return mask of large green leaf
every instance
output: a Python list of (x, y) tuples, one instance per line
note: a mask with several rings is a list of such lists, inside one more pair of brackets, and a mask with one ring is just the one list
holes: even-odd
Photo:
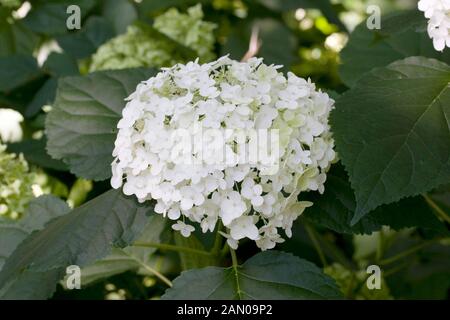
[(113, 246), (124, 247), (132, 243), (146, 225), (151, 209), (149, 205), (138, 204), (134, 198), (125, 197), (121, 190), (112, 190), (75, 209), (70, 213), (53, 220), (42, 230), (34, 233), (21, 243), (6, 261), (0, 275), (0, 298), (7, 299), (45, 299), (52, 295), (59, 280), (64, 276), (66, 268), (71, 265), (86, 266), (106, 256), (110, 253)]
[(111, 176), (110, 165), (113, 159), (112, 154), (116, 133), (116, 126), (121, 116), (121, 112), (127, 102), (123, 100), (133, 92), (139, 82), (147, 79), (154, 74), (154, 70), (144, 69), (127, 69), (129, 70), (107, 71), (82, 76), (63, 78), (59, 82), (55, 104), (53, 110), (49, 113), (46, 123), (46, 129), (48, 140), (47, 148), (50, 155), (57, 159), (63, 159), (73, 173), (84, 178), (96, 180), (104, 180)]
[(42, 229), (46, 223), (54, 218), (69, 212), (70, 210), (66, 203), (58, 198), (50, 195), (45, 195), (31, 201), (22, 219), (14, 221), (4, 219), (0, 220), (0, 270), (1, 270), (5, 261), (21, 242), (34, 231)]
[(381, 30), (371, 30), (366, 27), (366, 20), (356, 28), (351, 35), (348, 43), (341, 53), (342, 64), (340, 68), (340, 75), (345, 84), (351, 87), (367, 72), (376, 67), (380, 67), (385, 66), (397, 60), (406, 58), (412, 56), (423, 56), (440, 59), (441, 61), (450, 62), (450, 51), (446, 50), (442, 53), (436, 51), (433, 47), (432, 42), (426, 32), (426, 20), (423, 16), (423, 13), (417, 10), (405, 11), (388, 15), (381, 23)]
[(327, 180), (325, 188), (325, 192), (322, 196), (315, 193), (308, 194), (307, 199), (315, 204), (306, 210), (305, 209), (304, 217), (316, 224), (329, 228), (339, 233), (360, 234), (368, 234), (380, 230), (383, 225), (389, 226), (393, 229), (398, 230), (409, 227), (418, 227), (438, 235), (446, 235), (447, 231), (444, 225), (436, 217), (424, 199), (420, 196), (401, 200), (396, 203), (381, 206), (365, 216), (354, 225), (351, 222), (356, 206), (355, 197), (347, 176), (341, 166), (337, 165), (333, 169), (327, 176)]
[[(151, 256), (156, 250), (155, 248), (131, 246), (129, 246), (123, 249), (117, 248), (113, 248), (112, 253), (106, 257), (86, 267), (81, 270), (81, 283), (83, 287), (93, 282), (130, 270), (141, 270), (141, 273), (148, 274), (152, 272), (148, 270), (151, 263)], [(138, 242), (159, 243), (161, 234), (166, 224), (166, 220), (159, 215), (152, 215), (149, 220), (141, 235), (136, 241)]]
[(431, 59), (420, 57), (412, 57), (375, 70), (362, 78), (355, 87), (344, 94), (336, 101), (336, 109), (332, 112), (331, 119), (337, 150), (350, 178), (352, 186), (355, 191), (357, 206), (351, 223), (355, 223), (363, 216), (380, 205), (395, 202), (402, 198), (426, 192), (450, 180), (450, 67), (444, 63)]
[(174, 280), (172, 288), (167, 290), (162, 298), (183, 300), (198, 299), (295, 299), (337, 299), (341, 297), (339, 290), (333, 280), (324, 274), (318, 267), (307, 261), (286, 253), (274, 251), (266, 251), (258, 254), (249, 259), (241, 266), (225, 268), (215, 267), (210, 267), (183, 272), (179, 277)]

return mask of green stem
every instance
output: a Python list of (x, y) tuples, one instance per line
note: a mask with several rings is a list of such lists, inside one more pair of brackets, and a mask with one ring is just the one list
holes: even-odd
[(230, 248), (230, 252), (232, 260), (232, 265), (233, 271), (235, 275), (236, 283), (237, 295), (240, 301), (242, 298), (242, 292), (240, 288), (239, 279), (238, 266), (238, 262), (235, 250), (234, 250)]
[(384, 252), (384, 235), (383, 230), (382, 228), (379, 232), (379, 234), (376, 251), (375, 261), (377, 262), (381, 260), (383, 256)]
[(411, 265), (410, 262), (405, 262), (407, 263), (400, 264), (400, 265), (390, 269), (384, 272), (384, 276), (385, 278), (390, 276), (398, 272)]
[(379, 261), (380, 266), (381, 265), (387, 265), (393, 263), (418, 251), (419, 251), (424, 248), (441, 240), (443, 240), (441, 238), (437, 238), (435, 239), (429, 240), (412, 247), (398, 254), (388, 258)]
[[(322, 246), (324, 250), (328, 255), (330, 257), (338, 262), (350, 270), (354, 270), (355, 268), (351, 261), (347, 258), (343, 252), (333, 243), (327, 239), (323, 237), (320, 233), (315, 233), (316, 237), (318, 241)], [(302, 221), (307, 223), (304, 218)]]
[(445, 222), (450, 223), (450, 218), (442, 208), (434, 201), (427, 195), (426, 194), (422, 194), (423, 197), (431, 208), (435, 210), (434, 211), (438, 217), (445, 221)]
[(217, 225), (217, 229), (215, 237), (214, 245), (213, 245), (211, 253), (216, 256), (219, 255), (221, 248), (222, 244), (222, 240), (223, 236), (220, 233), (222, 226), (221, 220), (220, 219)]
[(353, 284), (356, 279), (355, 273), (352, 270), (350, 281), (347, 290), (344, 294), (344, 296), (348, 299), (352, 299), (353, 297)]
[(312, 226), (310, 226), (306, 221), (304, 225), (304, 226), (312, 242), (319, 257), (321, 262), (324, 267), (327, 266), (327, 262), (324, 254), (321, 247), (319, 242), (316, 236), (316, 233)]
[(172, 287), (172, 282), (166, 277), (161, 273), (155, 269), (151, 267), (139, 260), (128, 254), (124, 251), (125, 254), (129, 257), (135, 261), (141, 266), (148, 271), (153, 274), (168, 286), (171, 287)]
[(180, 252), (193, 253), (201, 255), (209, 256), (213, 255), (211, 253), (206, 251), (192, 248), (179, 246), (168, 244), (153, 243), (147, 242), (136, 242), (132, 245), (138, 247), (144, 247), (157, 248), (157, 249), (173, 251)]
[(227, 255), (230, 249), (229, 245), (225, 242), (225, 244), (221, 250), (220, 253), (220, 257), (223, 257)]

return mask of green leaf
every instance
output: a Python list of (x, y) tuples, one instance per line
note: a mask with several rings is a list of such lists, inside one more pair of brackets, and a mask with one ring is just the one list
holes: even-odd
[(4, 219), (0, 220), (0, 243), (2, 244), (0, 247), (0, 271), (2, 268), (5, 261), (22, 241), (34, 231), (44, 228), (46, 223), (54, 218), (68, 213), (70, 210), (66, 203), (58, 198), (50, 195), (45, 195), (31, 201), (22, 219), (14, 221)]
[(47, 150), (52, 157), (63, 160), (69, 167), (72, 173), (87, 179), (100, 180), (108, 179), (111, 175), (110, 165), (113, 160), (112, 154), (116, 133), (116, 126), (121, 116), (121, 112), (127, 102), (123, 101), (134, 91), (138, 83), (151, 77), (155, 71), (148, 69), (130, 69), (126, 70), (107, 71), (90, 74), (86, 76), (71, 77), (60, 79), (57, 94), (53, 110), (48, 114), (46, 122), (46, 131), (48, 139)]
[(370, 211), (382, 204), (392, 203), (403, 198), (426, 192), (450, 180), (450, 86), (450, 67), (444, 63), (431, 59), (420, 57), (412, 57), (375, 70), (362, 78), (355, 87), (344, 94), (336, 101), (336, 108), (331, 115), (331, 123), (338, 153), (349, 175), (352, 186), (355, 191), (357, 205), (352, 223), (356, 222)]
[[(111, 276), (119, 274), (129, 270), (140, 270), (144, 274), (151, 274), (148, 267), (151, 263), (151, 256), (157, 250), (153, 248), (130, 246), (123, 249), (113, 248), (112, 253), (106, 257), (86, 267), (81, 270), (81, 283), (83, 287), (96, 281), (107, 278)], [(164, 229), (167, 221), (159, 215), (152, 215), (149, 220), (141, 236), (135, 241), (143, 242), (159, 243), (161, 234)]]
[(114, 30), (104, 17), (90, 16), (81, 30), (65, 34), (57, 37), (56, 39), (61, 48), (67, 53), (72, 55), (78, 59), (83, 59), (88, 57), (96, 51), (99, 46), (114, 36)]
[(274, 251), (268, 251), (259, 253), (248, 260), (241, 266), (225, 268), (211, 267), (183, 272), (179, 277), (174, 280), (172, 288), (168, 289), (162, 298), (167, 299), (185, 300), (198, 299), (274, 299), (339, 299), (341, 295), (334, 281), (313, 264), (307, 261), (286, 253)]
[(47, 154), (46, 149), (46, 138), (44, 137), (38, 140), (31, 139), (27, 140), (24, 140), (20, 142), (14, 143), (8, 145), (8, 151), (18, 154), (18, 153), (22, 153), (27, 161), (32, 164), (36, 165), (43, 168), (56, 170), (61, 171), (66, 171), (68, 170), (67, 166), (62, 161), (53, 159)]
[(43, 106), (52, 104), (55, 98), (57, 86), (57, 78), (53, 77), (46, 80), (46, 81), (33, 97), (31, 101), (27, 105), (24, 114), (27, 118), (31, 118), (37, 115), (41, 110)]
[(43, 66), (43, 69), (50, 74), (54, 76), (71, 76), (78, 75), (79, 73), (77, 62), (72, 56), (66, 53), (60, 53), (52, 52), (48, 57)]
[(15, 54), (32, 54), (34, 49), (38, 46), (39, 38), (35, 33), (30, 30), (20, 21), (15, 21), (14, 24), (11, 24), (6, 21), (0, 21), (0, 57), (8, 56)]
[(138, 204), (134, 198), (125, 197), (121, 190), (112, 190), (75, 209), (70, 213), (53, 220), (42, 230), (34, 233), (21, 243), (7, 260), (0, 274), (0, 298), (7, 299), (44, 299), (50, 297), (55, 289), (57, 281), (63, 278), (66, 268), (71, 265), (86, 266), (110, 254), (112, 246), (124, 247), (132, 243), (142, 231), (148, 221), (148, 215), (152, 209), (149, 205)]
[(130, 1), (126, 0), (105, 0), (102, 9), (103, 15), (110, 23), (114, 28), (116, 34), (121, 34), (126, 32), (128, 26), (134, 22), (137, 18), (137, 12), (135, 6)]
[(306, 210), (303, 215), (310, 221), (321, 226), (331, 229), (339, 233), (356, 234), (368, 234), (380, 230), (382, 226), (386, 225), (395, 230), (411, 227), (418, 227), (431, 232), (436, 235), (444, 235), (448, 234), (446, 227), (438, 220), (422, 196), (404, 199), (392, 204), (382, 206), (370, 212), (355, 224), (351, 225), (351, 220), (355, 213), (356, 203), (354, 194), (349, 182), (348, 177), (340, 165), (336, 165), (327, 175), (327, 179), (324, 195), (319, 195), (314, 193), (308, 194), (305, 200), (311, 201), (315, 204)]
[(25, 25), (36, 32), (48, 35), (54, 35), (63, 34), (68, 31), (66, 24), (66, 22), (70, 15), (67, 11), (68, 6), (75, 4), (80, 7), (81, 19), (85, 17), (94, 6), (96, 2), (95, 0), (79, 0), (75, 3), (70, 0), (56, 0), (44, 1), (34, 1), (33, 5), (30, 11), (23, 20)]
[(441, 53), (434, 50), (431, 40), (426, 32), (426, 22), (422, 12), (416, 10), (411, 11), (404, 11), (388, 15), (381, 23), (382, 30), (371, 30), (367, 28), (365, 20), (352, 32), (349, 41), (341, 53), (341, 57), (342, 63), (340, 69), (340, 74), (342, 79), (347, 86), (351, 87), (367, 72), (376, 67), (386, 66), (392, 62), (412, 56), (423, 56), (431, 58), (435, 58), (450, 63), (450, 51), (447, 50)]
[(37, 61), (32, 56), (24, 55), (13, 55), (6, 57), (0, 57), (0, 91), (7, 92), (26, 84), (26, 83), (39, 78), (42, 74), (37, 64)]

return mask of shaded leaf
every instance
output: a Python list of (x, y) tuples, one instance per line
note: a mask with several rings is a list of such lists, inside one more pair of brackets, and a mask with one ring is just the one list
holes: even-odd
[(0, 270), (1, 270), (5, 261), (22, 241), (34, 231), (42, 229), (49, 221), (56, 217), (67, 214), (70, 210), (66, 203), (58, 198), (50, 195), (44, 195), (31, 201), (28, 206), (23, 218), (15, 221), (3, 219), (0, 220), (0, 243), (2, 244), (0, 247)]
[(71, 265), (86, 266), (106, 256), (110, 253), (113, 246), (124, 247), (132, 243), (142, 231), (148, 220), (148, 216), (152, 209), (149, 205), (138, 204), (134, 198), (125, 197), (121, 190), (111, 190), (79, 207), (67, 214), (53, 220), (42, 230), (32, 234), (22, 242), (6, 261), (0, 275), (0, 297), (4, 299), (45, 299), (52, 295), (56, 287), (57, 280), (61, 280), (67, 267)]
[(114, 28), (116, 34), (121, 34), (126, 32), (128, 26), (134, 22), (137, 18), (137, 12), (134, 6), (131, 1), (125, 0), (105, 0), (102, 7), (103, 15), (107, 20)]
[[(146, 268), (151, 262), (151, 255), (157, 250), (153, 248), (130, 246), (123, 249), (117, 248), (113, 248), (112, 253), (106, 257), (98, 261), (91, 265), (87, 266), (81, 270), (81, 282), (83, 287), (91, 283), (130, 270), (138, 271), (140, 268), (144, 274), (152, 274)], [(142, 242), (160, 243), (160, 236), (166, 224), (166, 220), (159, 215), (152, 215), (146, 225), (141, 235), (136, 241)]]
[(423, 13), (417, 10), (405, 11), (389, 15), (382, 19), (381, 26), (381, 30), (371, 30), (367, 28), (366, 21), (362, 22), (353, 32), (350, 36), (349, 41), (341, 53), (341, 57), (342, 63), (339, 72), (344, 83), (351, 87), (367, 72), (376, 67), (383, 67), (397, 60), (412, 56), (422, 56), (439, 59), (446, 62), (450, 62), (450, 52), (447, 50), (442, 53), (438, 52), (433, 48), (432, 41), (429, 37), (426, 31), (426, 20), (423, 16)]
[(28, 118), (34, 117), (36, 115), (40, 112), (43, 106), (47, 105), (52, 104), (55, 98), (57, 86), (57, 78), (52, 77), (45, 81), (43, 85), (36, 93), (32, 99), (28, 104), (25, 110), (24, 115)]
[(40, 77), (42, 74), (37, 64), (37, 61), (30, 55), (12, 55), (5, 57), (0, 57), (0, 91), (7, 92), (24, 85), (27, 83)]
[(355, 197), (347, 176), (343, 169), (340, 165), (336, 165), (331, 172), (327, 174), (327, 180), (325, 188), (325, 193), (321, 195), (314, 193), (307, 194), (306, 200), (311, 201), (315, 204), (306, 210), (303, 215), (309, 220), (317, 224), (331, 229), (339, 233), (360, 234), (368, 234), (380, 230), (382, 226), (386, 225), (395, 230), (411, 227), (419, 227), (436, 235), (446, 235), (448, 232), (443, 223), (438, 220), (422, 196), (404, 199), (396, 203), (381, 206), (375, 210), (370, 212), (355, 224), (352, 226), (351, 221), (355, 211), (356, 206)]
[(39, 0), (33, 2), (31, 10), (23, 20), (24, 23), (27, 27), (36, 32), (48, 35), (55, 35), (67, 33), (68, 31), (66, 23), (70, 15), (67, 11), (68, 6), (75, 4), (80, 7), (81, 19), (83, 19), (96, 4), (96, 0), (79, 0), (75, 3), (70, 0), (55, 0), (45, 1)]
[(24, 54), (22, 55), (32, 54), (34, 49), (37, 47), (39, 40), (39, 36), (27, 28), (21, 21), (15, 21), (14, 25), (4, 21), (0, 21), (0, 57), (16, 54)]
[(72, 56), (66, 53), (60, 53), (52, 52), (48, 57), (43, 66), (43, 69), (54, 76), (69, 76), (78, 75), (79, 73), (77, 62)]
[(47, 154), (46, 149), (46, 138), (44, 137), (38, 140), (31, 139), (9, 144), (8, 149), (9, 151), (17, 154), (22, 153), (27, 161), (32, 164), (36, 165), (43, 168), (56, 170), (60, 171), (64, 171), (68, 170), (67, 165), (62, 162), (63, 161), (53, 159)]
[(114, 36), (114, 30), (106, 20), (105, 18), (94, 16), (90, 16), (81, 30), (56, 37), (57, 42), (64, 51), (78, 59), (87, 58), (96, 51), (99, 46)]
[(57, 159), (62, 159), (69, 167), (72, 173), (87, 179), (102, 180), (109, 178), (111, 174), (112, 153), (116, 134), (116, 126), (121, 116), (121, 112), (127, 102), (123, 101), (134, 91), (138, 83), (147, 79), (154, 74), (154, 70), (144, 69), (126, 69), (128, 70), (107, 71), (90, 74), (86, 76), (71, 77), (60, 79), (57, 94), (53, 110), (47, 115), (46, 130), (48, 141), (47, 148), (50, 155)]

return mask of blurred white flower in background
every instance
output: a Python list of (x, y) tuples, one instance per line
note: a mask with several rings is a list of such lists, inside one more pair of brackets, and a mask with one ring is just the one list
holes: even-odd
[(21, 127), (21, 123), (24, 119), (22, 115), (18, 112), (12, 109), (6, 109), (0, 108), (0, 141), (11, 143), (12, 142), (17, 142), (21, 140), (23, 136), (23, 132)]

